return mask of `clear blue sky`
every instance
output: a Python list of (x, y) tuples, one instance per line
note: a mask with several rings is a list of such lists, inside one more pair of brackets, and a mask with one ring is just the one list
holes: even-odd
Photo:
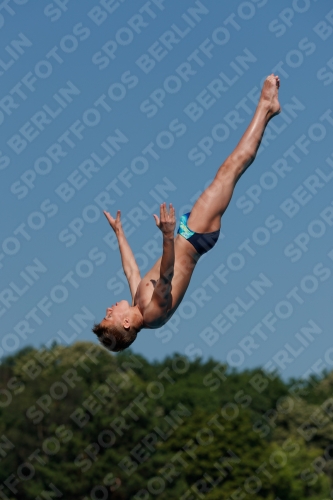
[[(77, 340), (96, 341), (89, 327), (101, 318), (107, 306), (129, 295), (118, 272), (122, 266), (101, 208), (120, 209), (131, 245), (143, 272), (153, 263), (160, 242), (151, 212), (160, 200), (174, 203), (178, 216), (189, 207), (239, 140), (249, 122), (263, 78), (274, 71), (281, 79), (280, 101), (284, 112), (272, 121), (255, 162), (239, 182), (223, 220), (222, 235), (216, 247), (198, 265), (183, 303), (171, 322), (156, 331), (141, 331), (132, 349), (152, 360), (176, 352), (211, 357), (241, 369), (256, 366), (276, 367), (284, 377), (301, 376), (316, 366), (333, 369), (331, 314), (333, 271), (332, 237), (333, 227), (333, 154), (332, 143), (333, 121), (333, 12), (330, 0), (223, 2), (203, 0), (131, 2), (109, 0), (97, 2), (56, 0), (35, 4), (31, 0), (22, 6), (10, 1), (0, 12), (1, 47), (0, 52), (0, 119), (1, 135), (0, 162), (2, 222), (1, 226), (0, 271), (1, 356), (29, 344), (37, 347), (56, 339), (65, 343)], [(85, 316), (86, 327), (79, 326), (78, 314)]]

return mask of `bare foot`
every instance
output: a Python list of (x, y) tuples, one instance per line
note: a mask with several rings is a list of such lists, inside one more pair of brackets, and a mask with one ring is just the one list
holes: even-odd
[(271, 74), (266, 79), (263, 86), (261, 94), (260, 101), (267, 106), (268, 104), (268, 115), (270, 119), (277, 114), (280, 113), (281, 109), (278, 99), (278, 90), (280, 86), (280, 80), (278, 76)]

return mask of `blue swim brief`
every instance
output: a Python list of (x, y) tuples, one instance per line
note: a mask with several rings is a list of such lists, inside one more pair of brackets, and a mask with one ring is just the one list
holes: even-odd
[(181, 215), (180, 224), (178, 229), (178, 233), (191, 243), (192, 245), (199, 254), (200, 255), (204, 254), (214, 247), (219, 237), (220, 230), (215, 231), (210, 233), (197, 233), (189, 229), (187, 222), (191, 212)]

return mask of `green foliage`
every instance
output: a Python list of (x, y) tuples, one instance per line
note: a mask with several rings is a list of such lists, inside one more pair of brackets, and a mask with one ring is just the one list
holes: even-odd
[(114, 356), (99, 345), (81, 342), (68, 347), (54, 345), (48, 350), (27, 348), (3, 360), (0, 366), (0, 483), (3, 487), (0, 492), (10, 499), (31, 500), (49, 498), (135, 500), (161, 499), (204, 500), (264, 499), (269, 500), (315, 500), (331, 498), (333, 466), (333, 396), (333, 372), (304, 382), (296, 380), (286, 383), (277, 376), (272, 378), (259, 369), (238, 372), (214, 361), (189, 360), (177, 354), (162, 361), (151, 363), (130, 351)]

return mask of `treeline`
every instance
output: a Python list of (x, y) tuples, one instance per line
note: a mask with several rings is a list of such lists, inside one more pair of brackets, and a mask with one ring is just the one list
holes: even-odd
[(26, 348), (13, 356), (3, 359), (0, 368), (0, 499), (25, 500), (62, 498), (73, 500), (151, 500), (241, 500), (245, 499), (290, 500), (321, 500), (333, 498), (333, 372), (304, 381), (295, 379), (285, 382), (279, 376), (265, 373), (260, 369), (237, 372), (215, 361), (189, 360), (179, 355), (152, 363), (130, 351), (115, 356), (95, 343), (77, 343), (69, 347), (55, 345), (49, 349)]

